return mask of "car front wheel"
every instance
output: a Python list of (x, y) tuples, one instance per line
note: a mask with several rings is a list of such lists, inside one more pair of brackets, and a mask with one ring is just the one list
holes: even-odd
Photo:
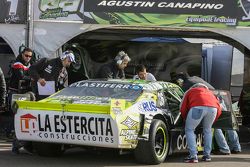
[(168, 128), (166, 124), (161, 120), (154, 119), (151, 124), (149, 132), (149, 140), (147, 141), (142, 141), (144, 140), (139, 141), (139, 142), (136, 149), (135, 150), (135, 157), (138, 162), (146, 164), (158, 164), (163, 163), (168, 153), (169, 143), (169, 137)]

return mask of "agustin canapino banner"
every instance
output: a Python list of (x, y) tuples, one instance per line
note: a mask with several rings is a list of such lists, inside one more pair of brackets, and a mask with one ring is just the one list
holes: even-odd
[(250, 26), (250, 0), (84, 0), (84, 23), (103, 24), (113, 24), (136, 25), (151, 25), (174, 26), (209, 27), (215, 27), (219, 28), (241, 26)]
[(28, 0), (0, 0), (0, 23), (13, 24), (22, 24), (26, 23), (27, 17), (27, 4)]
[(207, 15), (230, 16), (235, 16), (237, 12), (237, 1), (233, 0), (85, 0), (84, 7), (84, 12), (110, 12), (141, 13), (145, 13), (168, 14), (197, 14)]

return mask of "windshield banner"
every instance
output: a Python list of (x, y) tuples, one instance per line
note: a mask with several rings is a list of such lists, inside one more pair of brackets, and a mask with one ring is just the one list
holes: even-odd
[(22, 24), (26, 23), (27, 17), (27, 0), (1, 0), (0, 3), (0, 23), (15, 24)]
[(219, 28), (241, 26), (250, 26), (250, 1), (248, 0), (176, 0), (84, 0), (84, 23), (99, 24), (111, 24), (134, 25), (143, 25), (176, 26), (201, 27), (214, 27)]

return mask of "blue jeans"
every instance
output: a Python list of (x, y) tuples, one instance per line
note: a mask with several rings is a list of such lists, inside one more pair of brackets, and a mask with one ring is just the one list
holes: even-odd
[(239, 138), (237, 132), (234, 130), (226, 130), (225, 132), (228, 137), (228, 145), (227, 142), (221, 129), (215, 129), (214, 133), (216, 141), (219, 147), (219, 150), (224, 153), (230, 153), (230, 149), (232, 152), (232, 150), (237, 151), (241, 151), (241, 146), (239, 142)]
[(189, 110), (186, 121), (185, 126), (185, 131), (188, 147), (188, 151), (189, 149), (190, 156), (197, 156), (198, 151), (197, 150), (196, 137), (194, 132), (196, 127), (202, 122), (203, 127), (204, 143), (204, 150), (203, 155), (208, 156), (210, 156), (211, 151), (212, 147), (212, 132), (211, 128), (214, 121), (216, 117), (217, 113), (217, 109), (212, 107), (198, 106), (197, 107), (193, 107)]
[(219, 148), (219, 151), (223, 153), (230, 153), (230, 149), (225, 138), (223, 133), (221, 129), (214, 129), (214, 136), (217, 144)]
[(226, 132), (228, 136), (229, 147), (232, 152), (232, 150), (237, 151), (241, 151), (241, 146), (239, 142), (239, 138), (237, 132), (234, 130), (227, 130)]

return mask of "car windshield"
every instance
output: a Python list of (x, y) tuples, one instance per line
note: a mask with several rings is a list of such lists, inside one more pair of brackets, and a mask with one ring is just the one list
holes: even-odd
[[(115, 98), (118, 99), (124, 99), (129, 101), (133, 101), (137, 99), (141, 94), (142, 92), (142, 88), (141, 86), (127, 83), (116, 83), (92, 81), (93, 82), (87, 81), (83, 81), (72, 84), (70, 87), (64, 89), (58, 93), (50, 97), (53, 98), (61, 98), (63, 97), (68, 98), (72, 97), (76, 98), (87, 99), (84, 97), (88, 97), (88, 98), (89, 99), (95, 99), (94, 97), (98, 98), (107, 99)], [(93, 97), (91, 98), (89, 98), (89, 97)]]

